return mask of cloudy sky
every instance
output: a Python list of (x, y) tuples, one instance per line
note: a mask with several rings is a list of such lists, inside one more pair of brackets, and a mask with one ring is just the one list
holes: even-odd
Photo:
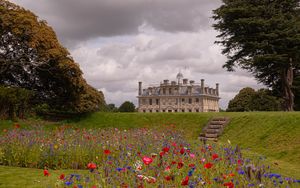
[(211, 18), (213, 10), (222, 4), (219, 0), (38, 0), (10, 0), (32, 11), (42, 19), (46, 20), (54, 29), (63, 45), (68, 48), (75, 61), (79, 64), (84, 73), (84, 77), (88, 83), (104, 92), (107, 103), (114, 103), (118, 106), (126, 100), (137, 102), (136, 97), (138, 89), (138, 81), (142, 81), (144, 87), (155, 84), (159, 84), (163, 79), (175, 80), (177, 72), (181, 71), (186, 78), (192, 79), (198, 82), (203, 78), (208, 86), (215, 87), (215, 83), (220, 83), (220, 93), (221, 97), (220, 106), (225, 109), (230, 99), (242, 88), (247, 86), (255, 88), (260, 87), (250, 74), (240, 70), (228, 73), (222, 66), (227, 59), (220, 52), (222, 47), (215, 44), (217, 32), (210, 26), (214, 23)]

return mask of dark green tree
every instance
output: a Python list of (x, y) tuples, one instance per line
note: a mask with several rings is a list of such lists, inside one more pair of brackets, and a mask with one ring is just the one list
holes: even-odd
[(259, 89), (252, 97), (250, 101), (250, 104), (248, 105), (251, 111), (279, 111), (281, 108), (281, 102), (277, 97), (273, 96), (271, 91), (267, 89)]
[(119, 111), (122, 112), (134, 112), (135, 110), (135, 106), (132, 102), (126, 101), (119, 107)]
[(276, 97), (272, 95), (272, 91), (271, 91), (267, 89), (260, 89), (256, 91), (250, 87), (246, 87), (246, 88), (241, 89), (237, 95), (231, 100), (230, 100), (227, 111), (234, 111), (238, 112), (247, 111), (276, 111), (280, 110), (281, 105), (281, 101)]
[(284, 110), (292, 111), (294, 106), (294, 98), (293, 87), (294, 73), (300, 70), (300, 13), (299, 4), (300, 0), (223, 0), (223, 4), (217, 9), (213, 11), (214, 15), (213, 17), (216, 21), (214, 28), (221, 33), (217, 36), (222, 40), (216, 42), (224, 46), (222, 53), (226, 55), (228, 59), (224, 66), (229, 71), (233, 71), (236, 65), (251, 72), (258, 81), (273, 89), (280, 85), (281, 90), (280, 95), (284, 102)]
[(106, 107), (108, 112), (118, 112), (118, 108), (114, 105), (116, 104), (108, 104)]
[(79, 113), (94, 111), (98, 109), (105, 104), (103, 94), (90, 86), (86, 82), (82, 77), (82, 73), (78, 65), (74, 61), (67, 50), (59, 42), (54, 31), (49, 27), (45, 21), (41, 21), (33, 13), (5, 0), (0, 0), (0, 85), (16, 87), (34, 91), (35, 96), (32, 103), (38, 104), (45, 103), (49, 105), (51, 110), (65, 111)]
[(241, 89), (237, 95), (231, 100), (229, 102), (228, 106), (227, 111), (240, 112), (247, 111), (251, 111), (251, 105), (250, 107), (251, 101), (256, 92), (255, 91), (255, 90), (249, 87), (247, 87), (242, 89)]

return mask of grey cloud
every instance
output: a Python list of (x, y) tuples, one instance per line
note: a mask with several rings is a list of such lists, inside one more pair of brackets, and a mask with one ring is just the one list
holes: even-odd
[(69, 47), (77, 42), (100, 36), (115, 36), (129, 34), (134, 34), (138, 33), (138, 29), (142, 24), (146, 24), (150, 25), (157, 30), (161, 30), (167, 32), (179, 32), (184, 31), (191, 32), (196, 30), (209, 28), (211, 10), (215, 8), (220, 4), (219, 0), (212, 1), (212, 0), (146, 0), (85, 0), (40, 0), (39, 2), (32, 0), (11, 0), (14, 2), (31, 10), (47, 21), (53, 26), (59, 37)]

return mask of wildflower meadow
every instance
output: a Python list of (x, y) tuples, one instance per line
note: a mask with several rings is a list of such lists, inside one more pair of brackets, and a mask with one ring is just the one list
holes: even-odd
[(272, 171), (270, 167), (264, 164), (264, 158), (244, 158), (241, 147), (232, 145), (229, 140), (227, 144), (213, 143), (203, 143), (199, 141), (188, 143), (184, 137), (182, 132), (174, 128), (175, 124), (166, 125), (161, 129), (155, 129), (141, 128), (125, 130), (120, 130), (116, 128), (102, 129), (95, 129), (73, 128), (69, 126), (64, 126), (51, 130), (46, 130), (42, 127), (35, 127), (24, 129), (17, 125), (8, 130), (4, 129), (0, 141), (0, 164), (4, 165), (42, 169), (40, 175), (47, 179), (52, 175), (51, 171), (58, 169), (81, 169), (82, 173), (60, 174), (55, 182), (48, 182), (45, 186), (42, 181), (40, 186), (55, 187), (136, 187), (179, 187), (183, 186), (194, 187), (226, 187), (230, 188), (237, 187), (300, 187), (300, 180), (292, 177), (285, 177)]

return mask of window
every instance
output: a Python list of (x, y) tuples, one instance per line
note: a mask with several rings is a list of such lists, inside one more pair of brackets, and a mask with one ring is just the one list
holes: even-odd
[(183, 99), (182, 97), (182, 103), (186, 102), (185, 101), (184, 97)]
[(150, 113), (152, 113), (152, 110), (149, 110)]
[(166, 90), (167, 89), (163, 88), (163, 95), (166, 95)]
[(172, 88), (169, 88), (169, 95), (173, 94), (172, 93)]
[(178, 112), (177, 108), (175, 111), (174, 109), (174, 112)]
[(196, 103), (199, 103), (199, 98), (196, 98)]
[(192, 104), (192, 98), (189, 98), (189, 104)]
[(199, 112), (199, 109), (196, 109), (196, 112)]
[(182, 108), (182, 112), (185, 112), (184, 108), (183, 110)]
[(156, 99), (156, 105), (159, 105), (159, 99)]
[(159, 112), (159, 110), (156, 110), (156, 112)]
[(152, 99), (149, 99), (149, 105), (152, 105)]
[(147, 112), (145, 111), (147, 110), (143, 110), (143, 113)]
[(142, 104), (145, 105), (146, 104), (146, 100), (144, 99), (142, 99)]
[(190, 110), (189, 108), (189, 112), (192, 112), (191, 108)]

